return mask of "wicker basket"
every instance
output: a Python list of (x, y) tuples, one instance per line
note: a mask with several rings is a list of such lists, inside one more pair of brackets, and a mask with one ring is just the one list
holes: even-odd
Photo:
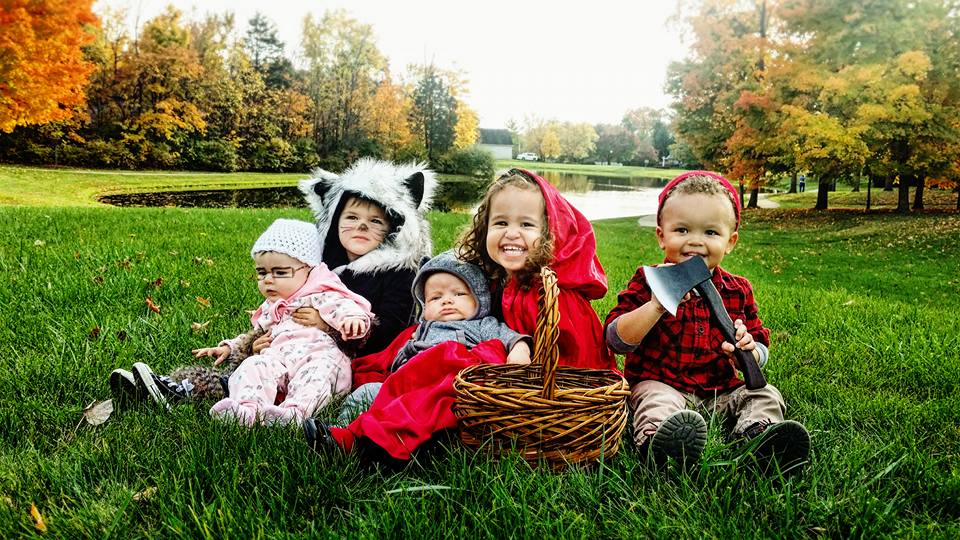
[(544, 266), (541, 273), (543, 285), (540, 298), (537, 325), (534, 335), (535, 348), (531, 365), (475, 365), (462, 370), (453, 382), (458, 396), (453, 410), (460, 421), (460, 438), (469, 447), (478, 448), (485, 445), (494, 453), (517, 451), (526, 461), (535, 464), (543, 460), (555, 468), (562, 468), (569, 463), (583, 463), (611, 457), (619, 450), (621, 437), (627, 418), (626, 402), (629, 392), (625, 379), (608, 370), (565, 367), (558, 367), (558, 326), (559, 318), (557, 277), (553, 271)]

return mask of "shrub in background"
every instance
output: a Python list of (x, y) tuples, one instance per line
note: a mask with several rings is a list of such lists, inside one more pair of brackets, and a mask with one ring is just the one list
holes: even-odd
[(217, 139), (208, 141), (196, 141), (187, 149), (184, 164), (185, 168), (196, 170), (232, 172), (238, 170), (239, 160), (236, 150), (232, 144), (224, 140)]
[(495, 172), (493, 157), (487, 152), (474, 147), (461, 150), (453, 150), (445, 154), (434, 164), (438, 172), (457, 175), (463, 175), (488, 180), (492, 178)]
[(490, 178), (478, 178), (460, 175), (441, 175), (439, 179), (438, 188), (433, 201), (433, 208), (438, 211), (447, 212), (455, 210), (464, 210), (468, 209), (479, 200), (490, 182)]

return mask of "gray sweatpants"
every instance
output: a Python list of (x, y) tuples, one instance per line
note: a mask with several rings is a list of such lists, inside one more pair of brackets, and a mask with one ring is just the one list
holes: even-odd
[(372, 382), (363, 384), (347, 396), (341, 406), (341, 408), (336, 420), (336, 425), (342, 427), (346, 427), (362, 413), (369, 409), (383, 384), (378, 382)]

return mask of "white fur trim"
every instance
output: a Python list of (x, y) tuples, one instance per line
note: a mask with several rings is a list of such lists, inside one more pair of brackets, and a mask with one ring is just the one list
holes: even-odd
[[(396, 234), (377, 249), (350, 263), (347, 268), (357, 273), (371, 273), (402, 268), (416, 270), (421, 259), (432, 255), (430, 228), (425, 215), (431, 204), (437, 185), (436, 175), (423, 163), (414, 162), (399, 164), (372, 158), (361, 158), (340, 175), (319, 169), (315, 170), (311, 178), (300, 181), (299, 186), (315, 216), (317, 229), (322, 243), (326, 239), (334, 214), (345, 191), (356, 192), (403, 216), (405, 222)], [(403, 181), (417, 172), (423, 173), (423, 198), (416, 207), (413, 198)], [(314, 186), (322, 182), (328, 187), (322, 198), (315, 193)]]

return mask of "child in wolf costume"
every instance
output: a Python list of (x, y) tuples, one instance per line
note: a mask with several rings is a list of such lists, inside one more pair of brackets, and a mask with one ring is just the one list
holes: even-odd
[[(403, 330), (413, 323), (414, 303), (410, 290), (421, 260), (432, 255), (430, 227), (425, 215), (429, 209), (437, 183), (435, 174), (422, 163), (399, 164), (371, 158), (361, 158), (340, 175), (317, 169), (311, 178), (301, 181), (299, 185), (314, 214), (322, 245), (322, 260), (349, 289), (369, 301), (377, 319), (366, 341), (347, 354), (361, 356), (382, 350)], [(116, 370), (111, 375), (111, 387), (115, 394), (140, 399), (159, 395), (176, 400), (188, 397), (221, 399), (224, 395), (220, 378), (228, 375), (249, 355), (269, 344), (269, 337), (259, 332), (250, 332), (239, 339), (235, 350), (221, 369), (195, 365), (176, 369), (166, 378), (141, 368), (142, 376), (135, 377), (125, 370)], [(293, 314), (298, 323), (319, 326), (323, 324), (315, 310), (301, 309)]]

